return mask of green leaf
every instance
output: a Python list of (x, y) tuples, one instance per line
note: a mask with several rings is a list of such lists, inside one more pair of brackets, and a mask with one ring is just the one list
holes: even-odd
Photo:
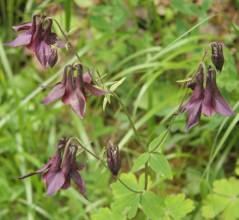
[(108, 208), (100, 208), (97, 213), (92, 214), (91, 217), (92, 220), (103, 220), (108, 219), (121, 220), (125, 220), (126, 218), (121, 215), (123, 214), (116, 212), (115, 212), (111, 210)]
[(142, 199), (141, 206), (142, 204), (142, 209), (146, 216), (153, 220), (158, 220), (160, 216), (163, 216), (163, 198), (161, 198), (153, 193), (153, 192), (148, 191), (143, 194)]
[(231, 179), (223, 179), (215, 181), (213, 185), (213, 192), (208, 195), (204, 202), (204, 205), (202, 209), (202, 216), (208, 219), (213, 219), (219, 216), (223, 219), (228, 220), (226, 219), (234, 220), (239, 218), (239, 208), (238, 210), (239, 204), (239, 180), (238, 180), (234, 178), (229, 178)]
[(149, 148), (149, 151), (151, 151), (155, 149), (155, 148), (159, 148), (159, 152), (161, 152), (161, 149), (160, 149), (162, 145), (163, 145), (166, 140), (168, 135), (168, 131), (167, 130), (163, 132), (158, 136), (158, 137), (151, 141), (148, 148)]
[[(129, 218), (132, 218), (136, 215), (138, 208), (140, 200), (140, 194), (135, 193), (131, 191), (124, 186), (118, 181), (111, 185), (113, 190), (114, 200), (112, 204), (112, 209), (116, 211), (117, 212), (121, 213)], [(131, 188), (135, 190), (141, 190), (143, 189), (137, 181), (135, 175), (131, 174), (120, 174), (120, 179)]]
[(123, 77), (122, 79), (115, 82), (114, 83), (110, 88), (110, 91), (114, 91), (125, 81), (126, 77)]
[(149, 166), (157, 173), (158, 173), (164, 178), (172, 179), (172, 173), (171, 168), (167, 160), (164, 155), (160, 154), (153, 153), (150, 155), (149, 162)]
[(150, 156), (150, 154), (148, 153), (144, 153), (140, 155), (134, 162), (132, 169), (133, 172), (140, 170), (145, 163), (147, 162)]
[(71, 24), (71, 16), (72, 4), (72, 0), (65, 0), (64, 2), (65, 18), (65, 28), (67, 32), (69, 32)]
[(175, 220), (184, 219), (184, 217), (194, 209), (194, 205), (192, 201), (189, 199), (185, 199), (185, 195), (183, 194), (179, 194), (177, 195), (173, 195), (167, 196), (164, 203), (165, 203), (165, 212), (166, 216), (170, 217)]

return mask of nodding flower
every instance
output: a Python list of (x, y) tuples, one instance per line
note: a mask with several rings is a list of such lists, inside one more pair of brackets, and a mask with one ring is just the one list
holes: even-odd
[(36, 171), (23, 176), (19, 177), (19, 179), (23, 179), (31, 176), (37, 174), (41, 174), (44, 182), (46, 186), (48, 195), (53, 195), (61, 189), (66, 189), (70, 187), (71, 180), (73, 180), (82, 195), (85, 196), (85, 184), (79, 172), (81, 170), (85, 167), (76, 161), (76, 154), (77, 148), (71, 144), (67, 147), (68, 139), (64, 138), (64, 139), (60, 140), (55, 154), (53, 156), (45, 165)]
[(211, 45), (211, 58), (212, 62), (218, 71), (221, 71), (224, 63), (223, 47), (223, 43), (219, 42), (212, 42)]
[(212, 68), (209, 66), (208, 68), (206, 85), (204, 99), (202, 111), (204, 115), (209, 116), (213, 115), (215, 113), (222, 114), (220, 115), (226, 116), (230, 116), (234, 114), (234, 112), (226, 101), (221, 94), (217, 86), (216, 81), (216, 71)]
[(51, 18), (44, 16), (34, 15), (32, 21), (27, 23), (21, 24), (17, 26), (13, 26), (13, 29), (18, 32), (18, 36), (12, 41), (4, 44), (12, 47), (25, 46), (34, 54), (35, 54), (37, 58), (40, 63), (44, 68), (49, 66), (52, 67), (56, 64), (58, 57), (56, 46), (60, 48), (65, 47), (64, 43), (58, 39), (57, 35), (52, 31), (52, 24), (53, 22)]
[[(70, 105), (74, 112), (81, 118), (83, 118), (85, 114), (86, 107), (86, 103), (87, 95), (88, 93), (92, 95), (99, 96), (103, 95), (108, 93), (108, 92), (102, 89), (98, 88), (93, 84), (92, 79), (90, 72), (87, 72), (83, 74), (83, 70), (82, 65), (79, 64), (74, 66), (67, 66), (65, 67), (63, 76), (62, 80), (55, 85), (52, 90), (48, 95), (43, 101), (44, 104), (47, 104), (59, 99), (66, 105)], [(77, 70), (77, 76), (73, 75), (75, 70)]]
[(195, 78), (195, 82), (191, 83), (193, 86), (189, 86), (193, 91), (191, 96), (187, 103), (182, 106), (181, 111), (187, 112), (188, 117), (186, 126), (186, 130), (188, 130), (194, 126), (198, 123), (202, 113), (206, 116), (210, 116), (214, 114), (214, 113), (218, 113), (224, 116), (229, 116), (233, 114), (233, 111), (221, 94), (217, 86), (216, 81), (216, 71), (209, 66), (207, 71), (206, 86), (204, 89), (204, 74), (202, 65), (201, 64)]
[(186, 112), (187, 112), (187, 119), (186, 130), (188, 130), (194, 126), (199, 122), (202, 110), (202, 107), (204, 96), (203, 80), (204, 81), (203, 67), (200, 65), (197, 73), (195, 78), (195, 82), (192, 83), (193, 86), (191, 87), (190, 85), (190, 87), (193, 91), (191, 96), (188, 102), (182, 106), (181, 111)]
[(117, 176), (119, 171), (121, 167), (121, 162), (120, 153), (118, 147), (119, 146), (110, 145), (107, 149), (107, 161), (108, 167), (113, 175), (116, 176)]

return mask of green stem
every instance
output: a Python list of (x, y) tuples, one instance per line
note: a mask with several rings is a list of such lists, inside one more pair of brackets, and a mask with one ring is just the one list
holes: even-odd
[(129, 121), (130, 125), (134, 132), (136, 139), (137, 142), (141, 145), (143, 144), (140, 141), (140, 137), (135, 126), (133, 121), (126, 107), (120, 98), (116, 93), (112, 92), (111, 94), (116, 98), (119, 103), (121, 107), (125, 113)]
[(81, 62), (80, 58), (78, 54), (74, 48), (73, 47), (70, 41), (69, 40), (69, 39), (66, 33), (65, 33), (57, 19), (53, 18), (51, 18), (57, 25), (64, 38), (66, 42), (67, 48), (73, 51), (74, 55), (76, 56), (79, 61), (80, 62)]
[[(108, 169), (107, 165), (106, 165), (104, 160), (99, 157), (89, 150), (84, 146), (83, 145), (80, 140), (76, 137), (72, 137), (71, 140), (75, 140), (80, 147), (86, 152), (93, 156), (94, 157), (107, 169)], [(135, 190), (130, 187), (125, 183), (117, 176), (112, 176), (117, 180), (126, 188), (130, 191), (134, 193), (144, 193), (141, 191)]]
[(145, 164), (145, 184), (144, 189), (147, 190), (148, 186), (148, 160)]

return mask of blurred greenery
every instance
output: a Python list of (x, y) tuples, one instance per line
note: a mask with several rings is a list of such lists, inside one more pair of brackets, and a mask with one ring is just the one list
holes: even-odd
[[(95, 220), (108, 219), (184, 219), (224, 219), (228, 220), (239, 219), (238, 208), (238, 163), (237, 159), (239, 143), (239, 89), (238, 66), (239, 56), (239, 44), (238, 1), (230, 0), (204, 0), (63, 0), (0, 0), (0, 104), (0, 219), (6, 220), (19, 219), (59, 219), (66, 220), (91, 219)], [(145, 151), (157, 143), (157, 139), (165, 130), (165, 122), (177, 107), (184, 92), (177, 81), (187, 79), (196, 71), (205, 49), (211, 41), (223, 41), (225, 45), (224, 53), (225, 64), (217, 79), (218, 85), (223, 95), (234, 108), (235, 115), (226, 119), (217, 114), (209, 118), (203, 116), (199, 125), (186, 134), (184, 130), (186, 116), (181, 114), (176, 119), (168, 136), (160, 147), (160, 154), (151, 155), (150, 181), (149, 185), (152, 191), (144, 192), (142, 197), (129, 191), (112, 178), (108, 170), (102, 167), (98, 161), (83, 152), (78, 159), (87, 165), (82, 174), (86, 182), (87, 192), (87, 199), (81, 196), (74, 187), (60, 192), (55, 197), (48, 197), (39, 175), (22, 181), (16, 178), (38, 168), (48, 160), (54, 152), (58, 140), (63, 136), (78, 136), (86, 146), (100, 156), (104, 157), (105, 148), (110, 140), (119, 146), (122, 152), (122, 180), (138, 189), (142, 189), (144, 177), (142, 166), (147, 160)], [(31, 20), (32, 14), (42, 13), (55, 18), (59, 21), (77, 50), (82, 62), (99, 73), (106, 87), (113, 86), (130, 113), (141, 138), (143, 147), (138, 145), (126, 116), (115, 99), (111, 96), (109, 104), (105, 98), (90, 97), (87, 104), (86, 117), (82, 120), (59, 102), (45, 106), (40, 103), (62, 72), (65, 65), (75, 61), (72, 53), (64, 49), (60, 51), (60, 59), (54, 68), (43, 70), (35, 59), (26, 49), (5, 47), (2, 43), (13, 39), (15, 35), (11, 26)], [(47, 82), (51, 83), (42, 91), (41, 86)], [(60, 30), (55, 27), (57, 34), (61, 36)], [(103, 101), (106, 106), (103, 112)]]

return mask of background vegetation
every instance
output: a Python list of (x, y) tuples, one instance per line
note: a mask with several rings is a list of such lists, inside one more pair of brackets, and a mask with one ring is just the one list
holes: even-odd
[[(239, 143), (238, 111), (239, 83), (238, 74), (239, 0), (197, 0), (193, 1), (181, 0), (62, 0), (55, 1), (45, 0), (0, 0), (0, 37), (0, 154), (0, 219), (71, 219), (143, 219), (239, 219), (239, 179), (239, 161), (237, 161)], [(66, 191), (62, 191), (53, 197), (46, 196), (44, 186), (38, 175), (20, 182), (17, 177), (41, 166), (53, 154), (58, 139), (63, 136), (76, 136), (82, 139), (88, 148), (103, 157), (105, 148), (110, 140), (119, 145), (122, 155), (122, 179), (133, 187), (141, 189), (144, 178), (141, 165), (145, 160), (142, 155), (157, 137), (161, 137), (166, 128), (164, 122), (176, 108), (183, 93), (177, 81), (187, 78), (196, 70), (205, 49), (211, 41), (224, 41), (225, 65), (222, 72), (218, 77), (218, 85), (229, 103), (234, 107), (236, 114), (232, 117), (226, 118), (216, 115), (210, 118), (203, 117), (200, 125), (185, 133), (185, 115), (180, 115), (176, 120), (167, 139), (160, 149), (169, 161), (170, 167), (155, 163), (150, 170), (150, 185), (151, 193), (146, 193), (143, 198), (128, 191), (112, 179), (109, 171), (105, 169), (93, 158), (85, 154), (78, 157), (80, 161), (87, 163), (83, 175), (86, 182), (88, 199), (83, 198), (73, 187)], [(103, 82), (110, 88), (116, 81), (116, 92), (127, 107), (139, 131), (143, 147), (138, 145), (126, 116), (115, 99), (111, 99), (103, 111), (104, 98), (89, 98), (86, 116), (83, 121), (59, 102), (48, 106), (41, 105), (41, 101), (62, 70), (65, 64), (74, 61), (73, 55), (65, 50), (61, 50), (59, 63), (52, 69), (42, 70), (38, 63), (28, 52), (21, 48), (10, 48), (3, 46), (2, 42), (6, 42), (14, 37), (11, 26), (30, 20), (34, 13), (44, 13), (57, 19), (62, 24), (83, 62), (100, 73)], [(41, 92), (41, 89), (47, 82), (51, 84)]]

